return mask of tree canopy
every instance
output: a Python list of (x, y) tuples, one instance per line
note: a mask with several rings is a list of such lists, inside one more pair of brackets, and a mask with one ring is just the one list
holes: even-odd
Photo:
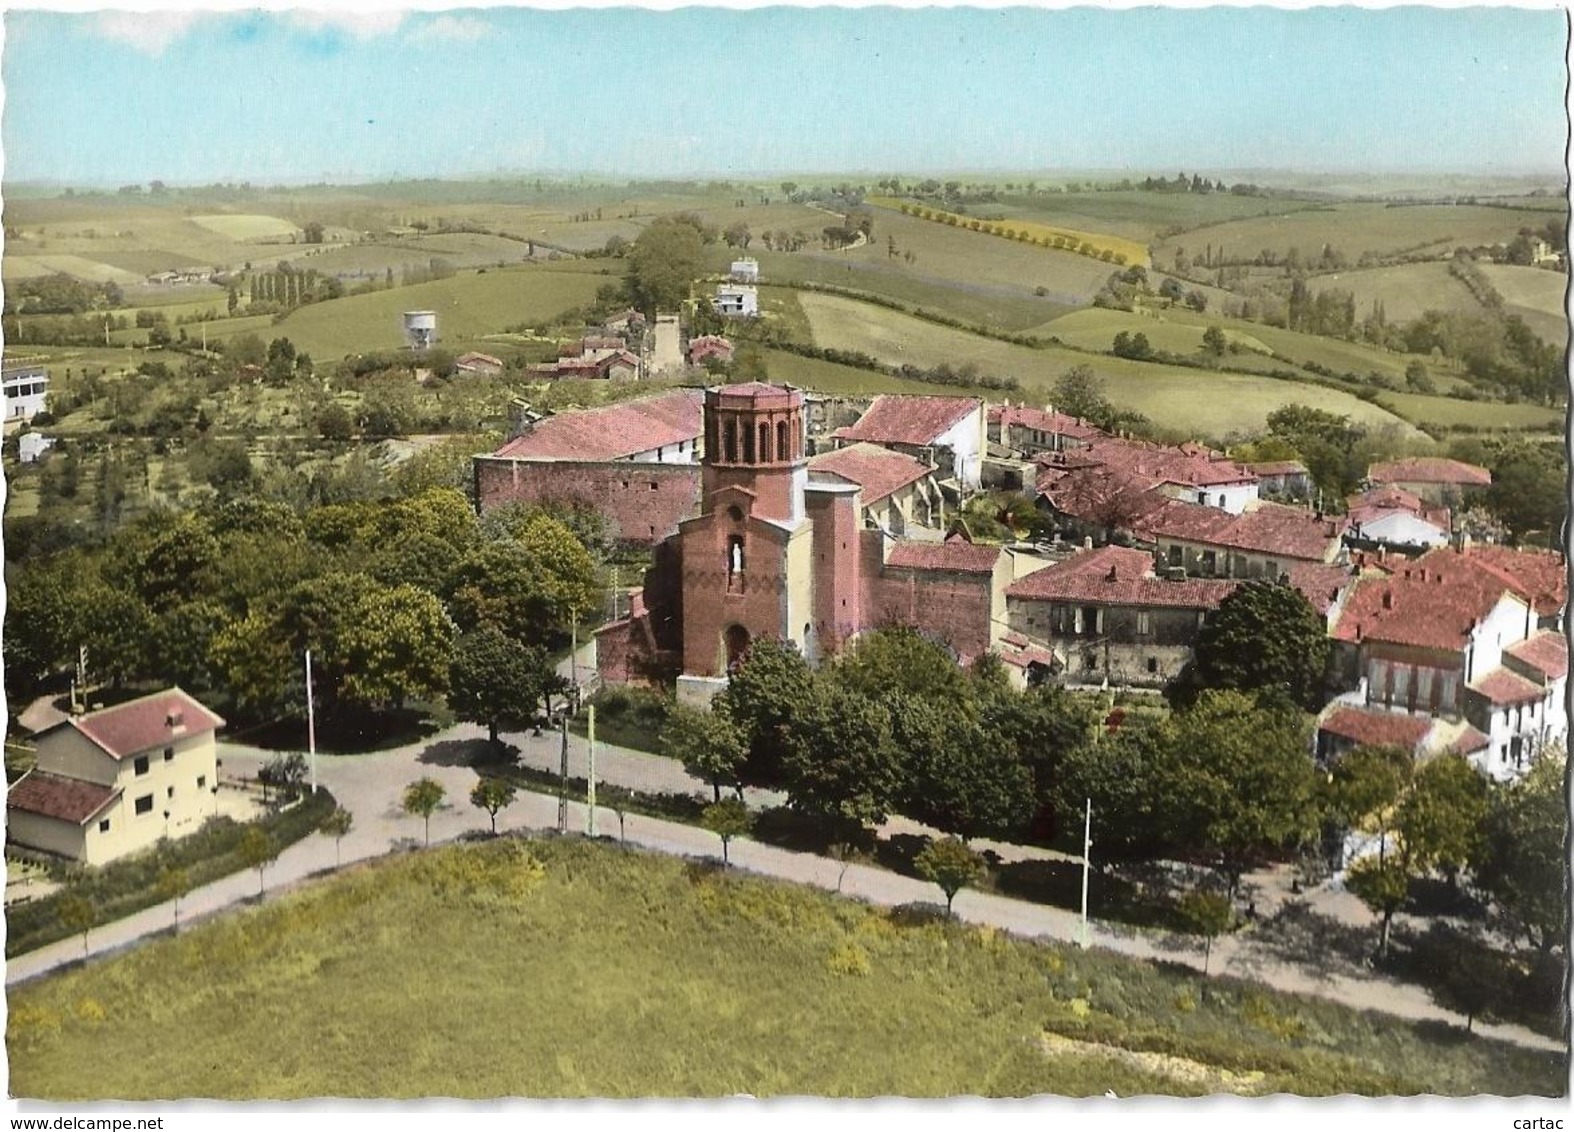
[(1274, 689), (1307, 710), (1317, 710), (1323, 701), (1330, 646), (1324, 620), (1298, 590), (1279, 581), (1250, 581), (1227, 596), (1198, 632), (1192, 659), (1170, 688), (1171, 701), (1183, 706), (1194, 701), (1203, 689), (1250, 691)]

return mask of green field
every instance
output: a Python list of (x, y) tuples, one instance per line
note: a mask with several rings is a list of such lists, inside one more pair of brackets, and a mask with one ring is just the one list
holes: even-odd
[(1382, 302), (1385, 316), (1391, 322), (1406, 322), (1414, 320), (1430, 309), (1480, 314), (1484, 309), (1463, 283), (1449, 273), (1448, 263), (1428, 262), (1349, 271), (1320, 275), (1308, 281), (1308, 288), (1314, 293), (1328, 288), (1353, 293), (1358, 318), (1362, 318), (1372, 311), (1375, 302)]
[(1224, 249), (1225, 255), (1252, 258), (1265, 249), (1282, 254), (1295, 247), (1304, 256), (1317, 256), (1325, 245), (1332, 245), (1353, 263), (1366, 251), (1385, 255), (1422, 246), (1443, 253), (1459, 247), (1512, 241), (1521, 227), (1539, 227), (1561, 213), (1561, 206), (1550, 205), (1545, 212), (1476, 206), (1426, 205), (1391, 207), (1377, 203), (1345, 203), (1278, 216), (1235, 220), (1175, 236), (1154, 248), (1155, 263), (1169, 264), (1178, 245), (1195, 255), (1207, 244)]
[(1055, 380), (1072, 365), (1088, 365), (1104, 380), (1109, 398), (1146, 415), (1159, 425), (1216, 440), (1264, 428), (1268, 414), (1286, 404), (1298, 403), (1335, 412), (1372, 425), (1397, 425), (1405, 435), (1416, 435), (1415, 430), (1388, 411), (1339, 391), (1285, 380), (1166, 367), (1110, 357), (1094, 357), (1071, 350), (1021, 347), (929, 323), (900, 313), (836, 296), (805, 293), (799, 296), (818, 346), (862, 350), (889, 364), (913, 363), (922, 366), (975, 364), (982, 373), (1016, 377), (1026, 392), (1045, 400)]
[(1282, 214), (1307, 207), (1305, 201), (1216, 193), (1167, 193), (1125, 190), (1102, 192), (1005, 194), (997, 205), (979, 205), (974, 211), (1038, 221), (1046, 224), (1098, 230), (1151, 244), (1160, 232), (1177, 228), (1186, 229), (1256, 216)]
[(8, 1045), (11, 1094), (63, 1102), (91, 1099), (386, 1097), (880, 1096), (1297, 1093), (1563, 1094), (1566, 1080), (1558, 1057), (1216, 979), (1203, 1000), (1199, 977), (1066, 946), (1015, 941), (985, 928), (901, 923), (886, 912), (824, 893), (584, 841), (504, 842), (418, 853), (372, 865), (70, 972), (9, 990)]
[(252, 214), (191, 215), (190, 220), (199, 226), (228, 239), (243, 242), (270, 240), (287, 242), (298, 234), (297, 225), (275, 216)]
[(1469, 426), (1477, 430), (1536, 431), (1563, 433), (1567, 418), (1563, 409), (1521, 403), (1511, 404), (1467, 401), (1438, 396), (1386, 392), (1381, 395), (1381, 401), (1418, 425), (1444, 427)]
[(1567, 343), (1569, 330), (1565, 304), (1569, 277), (1565, 274), (1538, 268), (1509, 265), (1483, 264), (1480, 268), (1504, 300), (1506, 314), (1519, 314), (1534, 331), (1546, 341), (1562, 346)]

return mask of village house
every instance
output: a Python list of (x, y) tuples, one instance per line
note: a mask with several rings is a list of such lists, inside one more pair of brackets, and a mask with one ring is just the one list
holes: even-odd
[(1071, 448), (1081, 447), (1094, 440), (1107, 437), (1103, 431), (1081, 419), (1046, 408), (1006, 404), (990, 405), (987, 414), (987, 439), (1022, 458), (1032, 459), (1045, 452), (1059, 452)]
[(1265, 577), (1275, 581), (1289, 566), (1299, 563), (1337, 564), (1344, 560), (1343, 536), (1348, 520), (1344, 517), (1327, 517), (1303, 508), (1258, 500), (1237, 515), (1199, 504), (1169, 501), (1143, 515), (1132, 526), (1138, 539), (1155, 547), (1160, 564), (1196, 577), (1249, 578)]
[(1312, 499), (1313, 483), (1308, 469), (1298, 461), (1251, 462), (1241, 465), (1258, 478), (1260, 495), (1267, 498), (1295, 502), (1304, 502)]
[(1446, 545), (1450, 542), (1452, 523), (1449, 508), (1427, 503), (1417, 495), (1398, 487), (1387, 486), (1373, 488), (1347, 498), (1347, 516), (1349, 523), (1345, 540), (1351, 548), (1418, 552)]
[(24, 361), (8, 362), (0, 372), (0, 388), (3, 388), (4, 416), (5, 421), (29, 420), (39, 413), (47, 410), (48, 387), (50, 379), (48, 370), (44, 366)]
[(905, 453), (938, 468), (940, 481), (950, 481), (957, 496), (978, 490), (981, 484), (981, 466), (986, 443), (985, 405), (979, 398), (884, 395), (876, 397), (855, 424), (836, 429), (830, 436), (837, 445), (871, 443)]
[(19, 439), (19, 459), (21, 463), (26, 464), (39, 461), (45, 453), (57, 443), (56, 438), (46, 436), (36, 431), (31, 431), (22, 435)]
[(731, 281), (744, 284), (758, 284), (760, 277), (760, 273), (758, 261), (752, 258), (743, 258), (732, 261), (729, 271), (729, 277)]
[(1491, 486), (1492, 478), (1488, 469), (1461, 461), (1439, 457), (1414, 457), (1374, 464), (1368, 469), (1368, 482), (1375, 487), (1395, 487), (1410, 493), (1429, 503), (1453, 505)]
[(459, 356), (455, 361), (455, 368), (457, 372), (487, 375), (498, 375), (504, 371), (505, 366), (502, 360), (493, 356), (477, 352), (468, 352)]
[(915, 527), (937, 532), (945, 526), (945, 504), (933, 475), (935, 468), (904, 453), (862, 442), (811, 456), (808, 462), (810, 483), (844, 482), (857, 485), (860, 489), (864, 526), (882, 529), (895, 537), (906, 537)]
[(718, 314), (731, 318), (753, 318), (759, 315), (758, 292), (754, 286), (739, 284), (722, 284), (717, 287), (713, 301), (713, 305)]
[(177, 687), (108, 708), (70, 717), (43, 730), (36, 738), (36, 767), (10, 786), (7, 798), (8, 841), (91, 865), (100, 865), (169, 837), (180, 837), (195, 831), (214, 811), (218, 784), (215, 733), (225, 722)]
[(708, 361), (713, 360), (723, 363), (731, 362), (733, 355), (733, 346), (729, 339), (715, 335), (703, 335), (689, 340), (688, 352), (690, 366), (702, 367)]
[(1334, 625), (1336, 670), (1346, 688), (1319, 720), (1319, 754), (1328, 759), (1359, 743), (1397, 741), (1423, 758), (1449, 750), (1465, 755), (1484, 773), (1499, 780), (1519, 776), (1543, 747), (1566, 739), (1568, 724), (1566, 705), (1567, 645), (1562, 630), (1567, 594), (1566, 568), (1562, 555), (1497, 547), (1460, 546), (1435, 550), (1355, 582)]

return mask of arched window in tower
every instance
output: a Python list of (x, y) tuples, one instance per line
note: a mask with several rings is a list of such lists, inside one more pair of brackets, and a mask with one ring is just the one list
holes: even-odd
[(745, 421), (741, 426), (743, 445), (743, 463), (748, 464), (753, 464), (756, 458), (755, 449), (755, 434), (753, 428)]
[(770, 425), (762, 421), (758, 426), (759, 462), (764, 463), (771, 463)]
[(794, 456), (789, 447), (788, 424), (784, 421), (779, 421), (776, 426), (776, 457), (778, 461), (785, 462), (791, 460)]
[(737, 448), (736, 423), (729, 417), (724, 423), (723, 444), (723, 458), (725, 463), (737, 463)]

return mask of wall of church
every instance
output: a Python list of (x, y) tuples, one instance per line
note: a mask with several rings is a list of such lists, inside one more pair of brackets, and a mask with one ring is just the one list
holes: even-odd
[(680, 521), (696, 513), (700, 491), (701, 469), (697, 464), (637, 464), (627, 461), (524, 461), (483, 458), (474, 460), (476, 495), (482, 513), (507, 503), (578, 505), (593, 508), (606, 517), (610, 535), (618, 541), (651, 546), (676, 533)]

